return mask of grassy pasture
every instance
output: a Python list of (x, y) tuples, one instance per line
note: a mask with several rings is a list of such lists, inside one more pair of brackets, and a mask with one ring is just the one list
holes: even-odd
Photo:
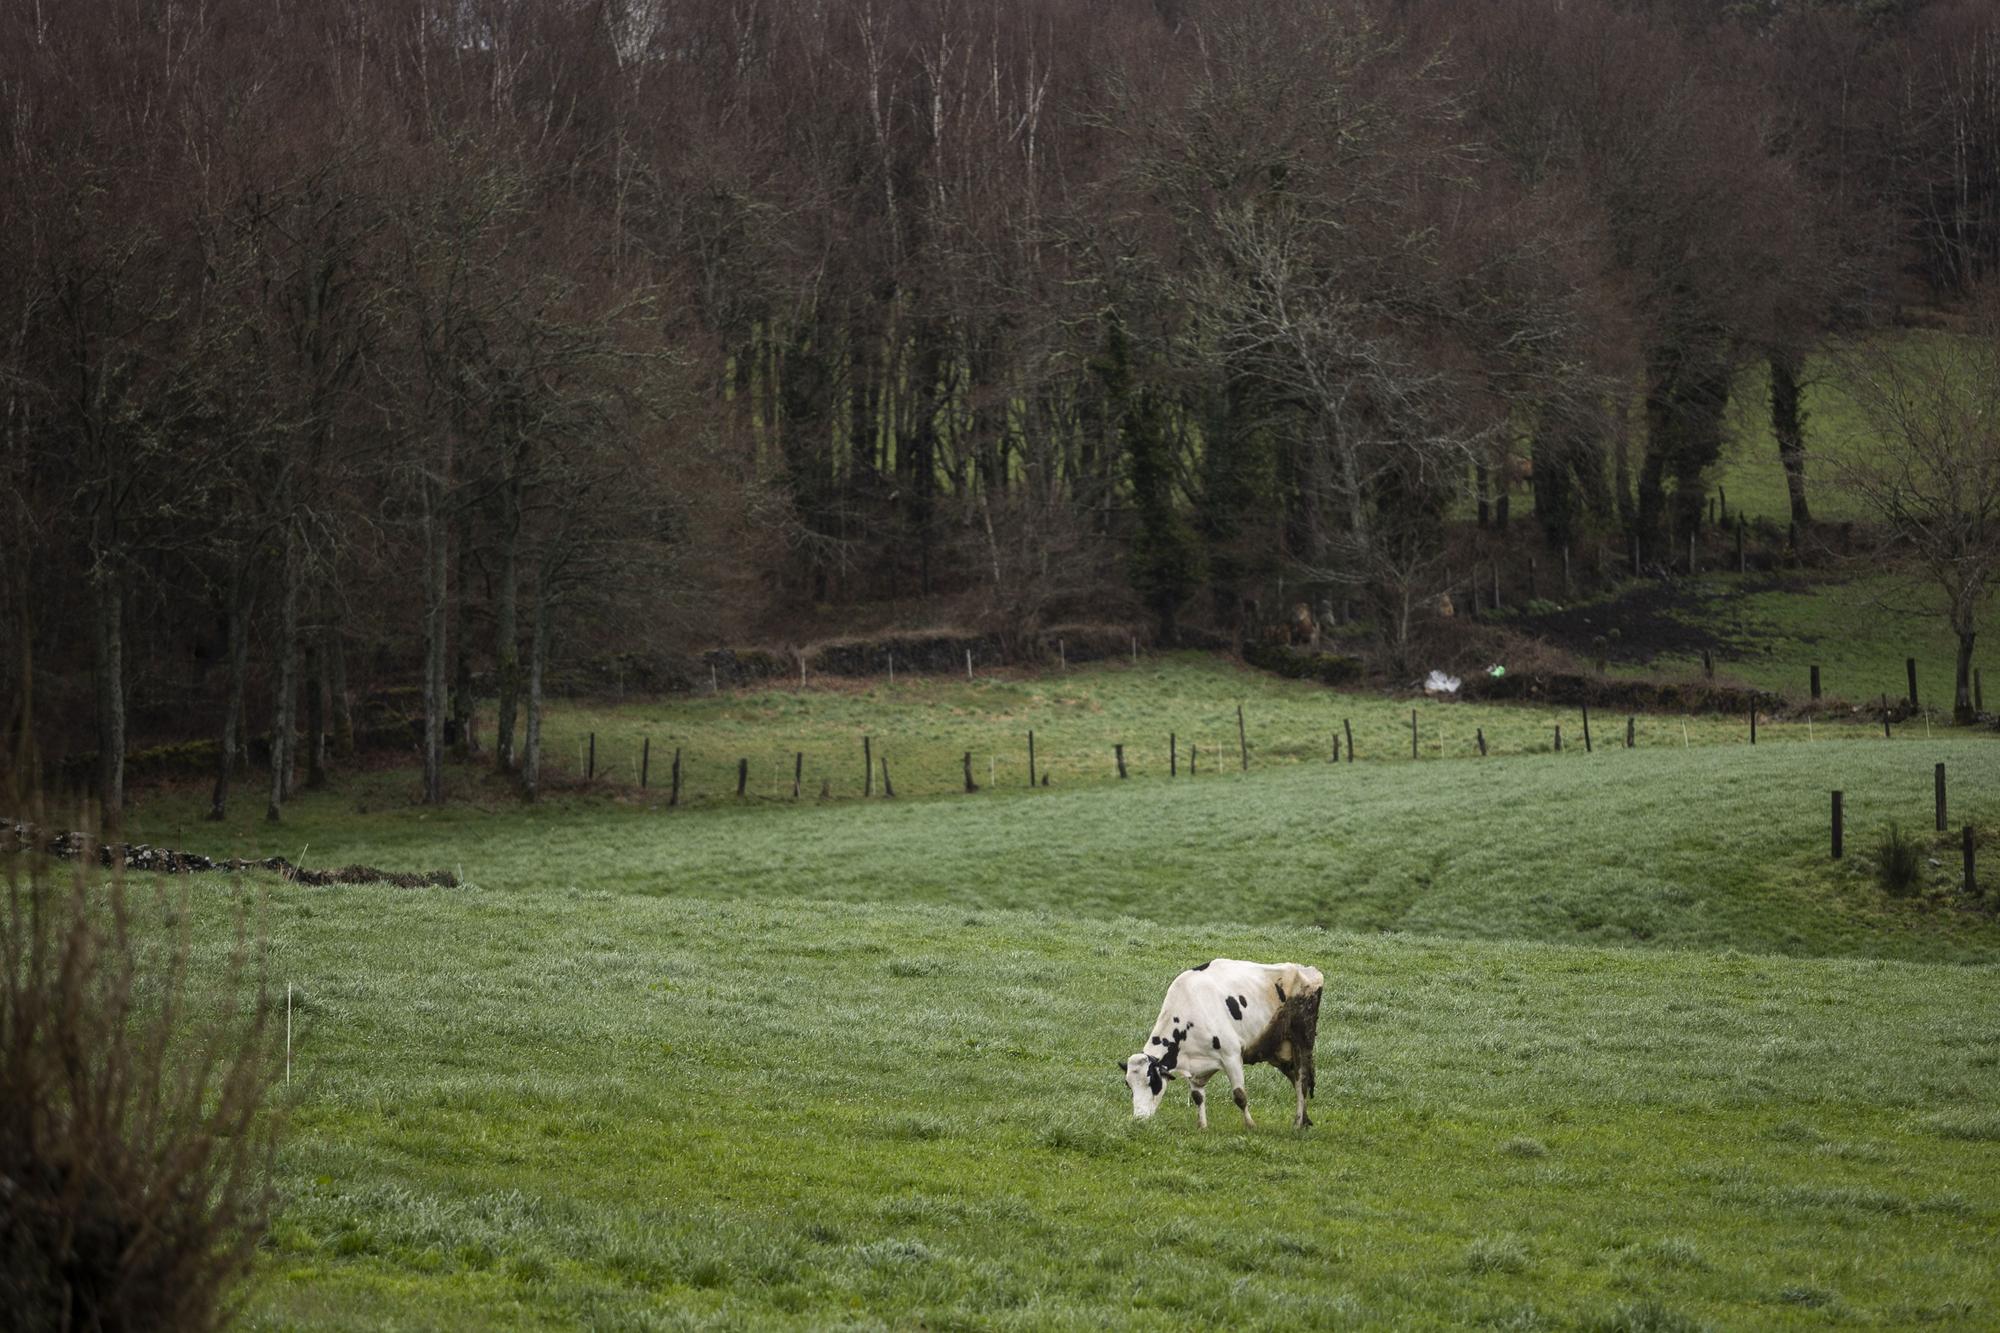
[[(291, 1131), (280, 1167), (286, 1206), (261, 1262), (248, 1320), (255, 1327), (1344, 1327), (1693, 1328), (1858, 1323), (1984, 1327), (2000, 1310), (2000, 920), (1952, 900), (1958, 863), (1943, 850), (1917, 895), (1886, 899), (1866, 871), (1885, 822), (1929, 828), (1932, 763), (1950, 765), (1954, 822), (2000, 826), (2000, 748), (1978, 735), (1781, 726), (1750, 748), (1725, 720), (1644, 719), (1636, 751), (1605, 722), (1596, 753), (1535, 751), (1547, 710), (1418, 704), (1453, 737), (1485, 724), (1494, 757), (1409, 760), (1406, 700), (1325, 692), (1188, 656), (1044, 679), (925, 680), (556, 711), (552, 735), (638, 736), (672, 734), (705, 751), (784, 754), (808, 731), (857, 762), (862, 725), (888, 746), (898, 800), (715, 797), (669, 812), (660, 791), (566, 789), (527, 809), (459, 772), (468, 800), (426, 811), (406, 770), (354, 774), (289, 806), (285, 825), (202, 823), (199, 790), (155, 792), (133, 815), (131, 836), (178, 846), (463, 871), (459, 891), (260, 885), (274, 978), (298, 987)], [(1133, 1125), (1115, 1063), (1140, 1044), (1171, 974), (1214, 955), (1311, 961), (1328, 971), (1316, 1130), (1295, 1136), (1278, 1074), (1252, 1071), (1253, 1132), (1223, 1103), (1199, 1136), (1183, 1091), (1148, 1125)], [(1232, 735), (1238, 698), (1250, 719), (1254, 764), (1170, 780), (1136, 755), (1133, 781), (1110, 776), (1109, 740), (1184, 717)], [(1057, 738), (1054, 786), (954, 794), (963, 736), (981, 726), (997, 746), (1030, 719)], [(219, 958), (242, 886), (203, 877), (194, 892), (203, 960)], [(1365, 760), (1336, 768), (1278, 738), (1351, 715)], [(1827, 788), (1848, 791), (1850, 860), (1826, 860)], [(1983, 861), (2000, 897), (2000, 838)]]
[[(802, 899), (1058, 911), (1077, 916), (1280, 925), (1564, 942), (1742, 949), (1788, 954), (2000, 961), (2000, 932), (1990, 920), (1920, 900), (1884, 902), (1866, 878), (1864, 853), (1891, 818), (1910, 830), (1930, 827), (1933, 763), (1949, 763), (1953, 825), (2000, 826), (2000, 747), (1979, 738), (1939, 738), (1928, 745), (1917, 739), (1640, 749), (1425, 763), (1302, 764), (1179, 781), (1162, 778), (1047, 791), (666, 811), (655, 804), (573, 796), (527, 811), (515, 805), (383, 808), (340, 791), (298, 801), (277, 837), (251, 819), (232, 834), (156, 802), (135, 835), (206, 851), (306, 852), (310, 863), (457, 868), (480, 884), (732, 900)], [(1845, 789), (1851, 859), (1838, 869), (1827, 862), (1829, 788)], [(1935, 874), (1940, 886), (1955, 882), (1957, 861), (1946, 856)], [(2000, 894), (2000, 848), (1988, 866)]]
[[(880, 794), (884, 758), (898, 797), (963, 792), (962, 756), (970, 750), (975, 780), (983, 790), (1019, 790), (1027, 785), (1027, 732), (1035, 732), (1037, 768), (1056, 790), (1117, 782), (1113, 746), (1123, 744), (1133, 782), (1167, 778), (1170, 734), (1177, 736), (1183, 775), (1195, 747), (1196, 780), (1241, 771), (1235, 709), (1243, 707), (1253, 769), (1327, 761), (1335, 732), (1351, 721), (1359, 765), (1410, 763), (1410, 711), (1418, 712), (1419, 754), (1424, 760), (1477, 758), (1476, 733), (1483, 728), (1491, 755), (1553, 753), (1555, 727), (1562, 726), (1565, 758), (1583, 758), (1582, 720), (1577, 709), (1432, 701), (1417, 694), (1342, 692), (1279, 678), (1206, 654), (1177, 653), (1047, 675), (926, 676), (807, 684), (633, 703), (567, 703), (550, 711), (544, 726), (546, 760), (557, 774), (579, 779), (587, 768), (588, 736), (595, 734), (598, 782), (647, 803), (665, 802), (674, 748), (683, 752), (685, 802), (735, 802), (738, 759), (749, 759), (748, 798), (790, 801), (796, 753), (804, 752), (802, 796), (860, 797), (864, 792), (862, 737), (872, 738), (874, 792)], [(1748, 745), (1748, 717), (1640, 715), (1635, 721), (1638, 747)], [(377, 808), (406, 801), (407, 776), (390, 775), (357, 796)], [(1593, 714), (1593, 744), (1600, 749), (1622, 747), (1625, 716)], [(1805, 723), (1760, 721), (1759, 745), (1807, 740)], [(158, 808), (191, 826), (198, 821), (194, 793)], [(247, 801), (233, 829), (244, 839), (264, 836)], [(651, 738), (649, 788), (637, 793), (643, 742)], [(1844, 735), (1843, 724), (1820, 720), (1813, 736)], [(457, 790), (478, 792), (480, 775), (460, 772)]]
[[(1925, 591), (1898, 577), (1876, 575), (1847, 582), (1774, 586), (1754, 578), (1748, 583), (1734, 575), (1711, 575), (1682, 583), (1700, 605), (1684, 614), (1687, 621), (1720, 637), (1726, 645), (1715, 654), (1718, 672), (1802, 700), (1808, 696), (1810, 666), (1820, 664), (1825, 694), (1855, 703), (1870, 703), (1885, 693), (1893, 702), (1906, 696), (1906, 658), (1917, 658), (1920, 702), (1948, 719), (1952, 705), (1956, 652), (1955, 637)], [(1693, 674), (1699, 670), (1699, 654), (1664, 654), (1636, 672)]]
[[(301, 986), (285, 1215), (266, 1252), (252, 1326), (944, 1327), (1263, 1326), (1660, 1328), (1816, 1325), (1828, 1320), (1981, 1327), (2000, 1309), (2000, 1030), (1992, 969), (1536, 945), (1072, 916), (1059, 909), (1070, 882), (1046, 886), (1054, 910), (634, 895), (547, 885), (428, 894), (274, 888), (268, 910), (276, 967)], [(1223, 1112), (1204, 1137), (1180, 1094), (1147, 1126), (1129, 1122), (1114, 1062), (1139, 1045), (1171, 971), (1212, 954), (1315, 959), (1329, 972), (1315, 1129), (1300, 1138), (1282, 1125), (1286, 1088), (1272, 1071), (1252, 1071), (1253, 1132)]]

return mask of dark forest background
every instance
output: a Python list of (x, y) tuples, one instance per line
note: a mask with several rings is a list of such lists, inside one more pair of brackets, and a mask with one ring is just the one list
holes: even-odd
[[(1733, 386), (1761, 362), (1797, 524), (1811, 524), (1810, 439), (1798, 385), (1810, 350), (1921, 313), (1948, 325), (2000, 259), (2000, 18), (1978, 0), (1726, 3), (1680, 0), (344, 0), (18, 0), (0, 12), (0, 674), (14, 765), (86, 760), (97, 799), (116, 818), (129, 749), (189, 737), (218, 741), (217, 811), (255, 735), (269, 813), (355, 739), (357, 695), (414, 683), (431, 800), (477, 693), (499, 702), (484, 758), (534, 784), (534, 711), (557, 665), (609, 652), (807, 638), (927, 617), (1025, 643), (1047, 624), (1122, 617), (1160, 641), (1251, 632), (1298, 600), (1362, 619), (1386, 661), (1402, 659), (1453, 578), (1453, 531), (1554, 551), (1586, 540), (1667, 550), (1701, 520)], [(1532, 485), (1532, 520), (1507, 515), (1519, 485)]]

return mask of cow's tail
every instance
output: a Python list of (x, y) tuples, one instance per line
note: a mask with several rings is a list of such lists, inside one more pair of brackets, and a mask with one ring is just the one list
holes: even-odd
[(1323, 988), (1323, 976), (1316, 968), (1300, 967), (1297, 979), (1301, 988), (1289, 1008), (1293, 1009), (1291, 1043), (1299, 1062), (1300, 1084), (1306, 1098), (1313, 1098), (1315, 1091), (1315, 1054), (1318, 1020)]

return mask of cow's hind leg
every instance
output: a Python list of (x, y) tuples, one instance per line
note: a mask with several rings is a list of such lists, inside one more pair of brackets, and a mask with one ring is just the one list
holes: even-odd
[(1307, 1078), (1303, 1070), (1295, 1068), (1290, 1071), (1297, 1098), (1296, 1107), (1295, 1128), (1302, 1129), (1311, 1127), (1313, 1123), (1309, 1116), (1307, 1107), (1308, 1103)]
[(1244, 1076), (1244, 1068), (1240, 1055), (1226, 1060), (1225, 1069), (1231, 1083), (1233, 1099), (1242, 1113), (1246, 1127), (1254, 1128), (1254, 1122), (1248, 1108)]

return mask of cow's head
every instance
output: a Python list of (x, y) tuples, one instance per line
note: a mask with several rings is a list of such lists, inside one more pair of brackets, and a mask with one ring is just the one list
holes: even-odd
[(1141, 1119), (1150, 1118), (1157, 1110), (1162, 1099), (1167, 1082), (1175, 1076), (1173, 1070), (1164, 1066), (1159, 1059), (1142, 1052), (1131, 1055), (1121, 1067), (1126, 1082), (1132, 1093), (1134, 1117)]

